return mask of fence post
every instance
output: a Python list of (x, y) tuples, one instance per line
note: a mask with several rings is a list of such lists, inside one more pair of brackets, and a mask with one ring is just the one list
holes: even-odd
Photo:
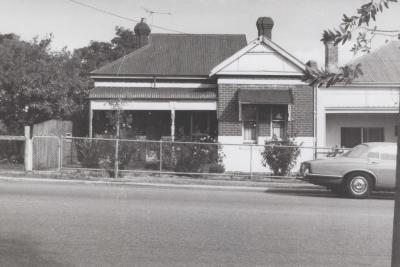
[(161, 177), (162, 167), (162, 161), (163, 157), (162, 155), (163, 151), (162, 146), (162, 141), (161, 139), (159, 143), (160, 145), (160, 153), (159, 160), (160, 158), (159, 170), (159, 174)]
[(32, 140), (30, 136), (30, 126), (26, 126), (24, 127), (25, 137), (25, 144), (24, 159), (25, 171), (30, 172), (32, 171), (33, 167), (33, 147)]
[(253, 155), (252, 150), (253, 146), (254, 145), (250, 144), (250, 179), (252, 179), (252, 153)]
[(119, 158), (118, 156), (119, 152), (119, 140), (117, 137), (116, 141), (115, 150), (115, 164), (114, 168), (115, 168), (114, 178), (118, 178)]

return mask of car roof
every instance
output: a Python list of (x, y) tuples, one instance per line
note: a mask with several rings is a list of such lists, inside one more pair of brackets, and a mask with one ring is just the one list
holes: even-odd
[(369, 146), (370, 147), (375, 147), (390, 146), (395, 146), (398, 144), (394, 142), (368, 142), (366, 143), (362, 143)]

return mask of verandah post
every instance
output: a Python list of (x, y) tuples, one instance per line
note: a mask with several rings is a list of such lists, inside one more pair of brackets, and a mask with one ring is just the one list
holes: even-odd
[(254, 145), (250, 144), (250, 179), (252, 179), (252, 156), (253, 152), (252, 154), (253, 146)]
[(163, 153), (162, 144), (162, 140), (160, 140), (159, 145), (160, 145), (159, 150), (160, 148), (159, 153), (160, 153), (159, 160), (160, 160), (159, 167), (159, 174), (161, 177), (162, 167), (162, 162), (163, 158), (162, 153)]
[(115, 161), (114, 170), (115, 168), (114, 174), (114, 178), (118, 178), (119, 164), (118, 153), (119, 155), (119, 138), (116, 139), (115, 150)]

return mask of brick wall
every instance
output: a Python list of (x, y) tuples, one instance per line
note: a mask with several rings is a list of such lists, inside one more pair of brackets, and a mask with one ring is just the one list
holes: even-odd
[[(288, 127), (289, 132), (298, 136), (307, 137), (313, 137), (313, 89), (307, 86), (258, 85), (238, 84), (218, 84), (218, 109), (217, 113), (218, 123), (218, 134), (221, 136), (242, 136), (242, 124), (239, 120), (238, 91), (240, 89), (245, 90), (271, 88), (279, 89), (283, 89), (291, 88), (293, 93), (292, 120), (289, 124)], [(270, 112), (269, 108), (260, 106), (259, 113), (258, 136), (270, 136)]]

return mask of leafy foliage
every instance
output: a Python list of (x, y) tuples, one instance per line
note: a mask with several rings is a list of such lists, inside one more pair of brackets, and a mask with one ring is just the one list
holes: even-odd
[[(105, 170), (109, 173), (110, 177), (114, 177), (115, 159), (115, 142), (110, 140), (82, 139), (84, 140), (79, 140), (75, 143), (77, 150), (78, 160), (84, 168), (91, 168), (96, 169), (100, 168)], [(119, 146), (118, 155), (118, 168), (121, 170), (126, 169), (125, 168), (131, 160), (132, 154), (128, 146)]]
[(275, 135), (271, 140), (265, 140), (264, 150), (261, 154), (263, 158), (262, 161), (262, 165), (265, 167), (269, 167), (273, 172), (273, 176), (282, 176), (287, 175), (292, 168), (296, 165), (297, 159), (300, 153), (300, 150), (294, 139), (286, 136), (282, 140), (278, 140)]
[(180, 142), (176, 143), (170, 142), (163, 143), (163, 169), (172, 170), (176, 172), (216, 172), (221, 173), (225, 171), (223, 164), (224, 155), (221, 147), (212, 137), (204, 137), (199, 140), (201, 143), (190, 143)]
[(346, 65), (342, 67), (339, 67), (339, 71), (337, 73), (331, 72), (325, 69), (317, 69), (309, 67), (306, 68), (305, 74), (303, 77), (303, 81), (307, 82), (310, 86), (315, 87), (319, 87), (325, 85), (329, 87), (339, 82), (345, 83), (346, 85), (352, 82), (356, 78), (363, 74), (361, 64), (354, 65), (356, 66), (350, 65)]
[(79, 73), (79, 63), (70, 53), (65, 50), (58, 52), (54, 52), (50, 51), (51, 37), (41, 40), (35, 39), (30, 42), (20, 40), (19, 37), (13, 34), (0, 35), (0, 116), (2, 121), (9, 130), (12, 129), (12, 134), (21, 134), (23, 130), (23, 125), (30, 125), (44, 120), (61, 118), (68, 119), (75, 113), (81, 111), (81, 106), (75, 101), (86, 98), (83, 92), (79, 90), (80, 86)]
[[(359, 52), (370, 53), (372, 41), (377, 35), (400, 39), (400, 29), (391, 30), (381, 29), (375, 24), (377, 15), (383, 12), (385, 8), (389, 8), (389, 3), (396, 3), (398, 0), (371, 0), (360, 7), (357, 11), (357, 15), (350, 16), (343, 14), (342, 21), (338, 29), (334, 29), (324, 30), (321, 41), (325, 43), (332, 42), (335, 46), (344, 44), (354, 39), (354, 43), (351, 50), (354, 54)], [(331, 70), (319, 69), (321, 70), (308, 68), (305, 73), (303, 80), (313, 86), (321, 86), (325, 85), (327, 87), (339, 82), (350, 83), (356, 78), (362, 74), (362, 66), (359, 64), (354, 66), (350, 65), (346, 65), (333, 72)]]

